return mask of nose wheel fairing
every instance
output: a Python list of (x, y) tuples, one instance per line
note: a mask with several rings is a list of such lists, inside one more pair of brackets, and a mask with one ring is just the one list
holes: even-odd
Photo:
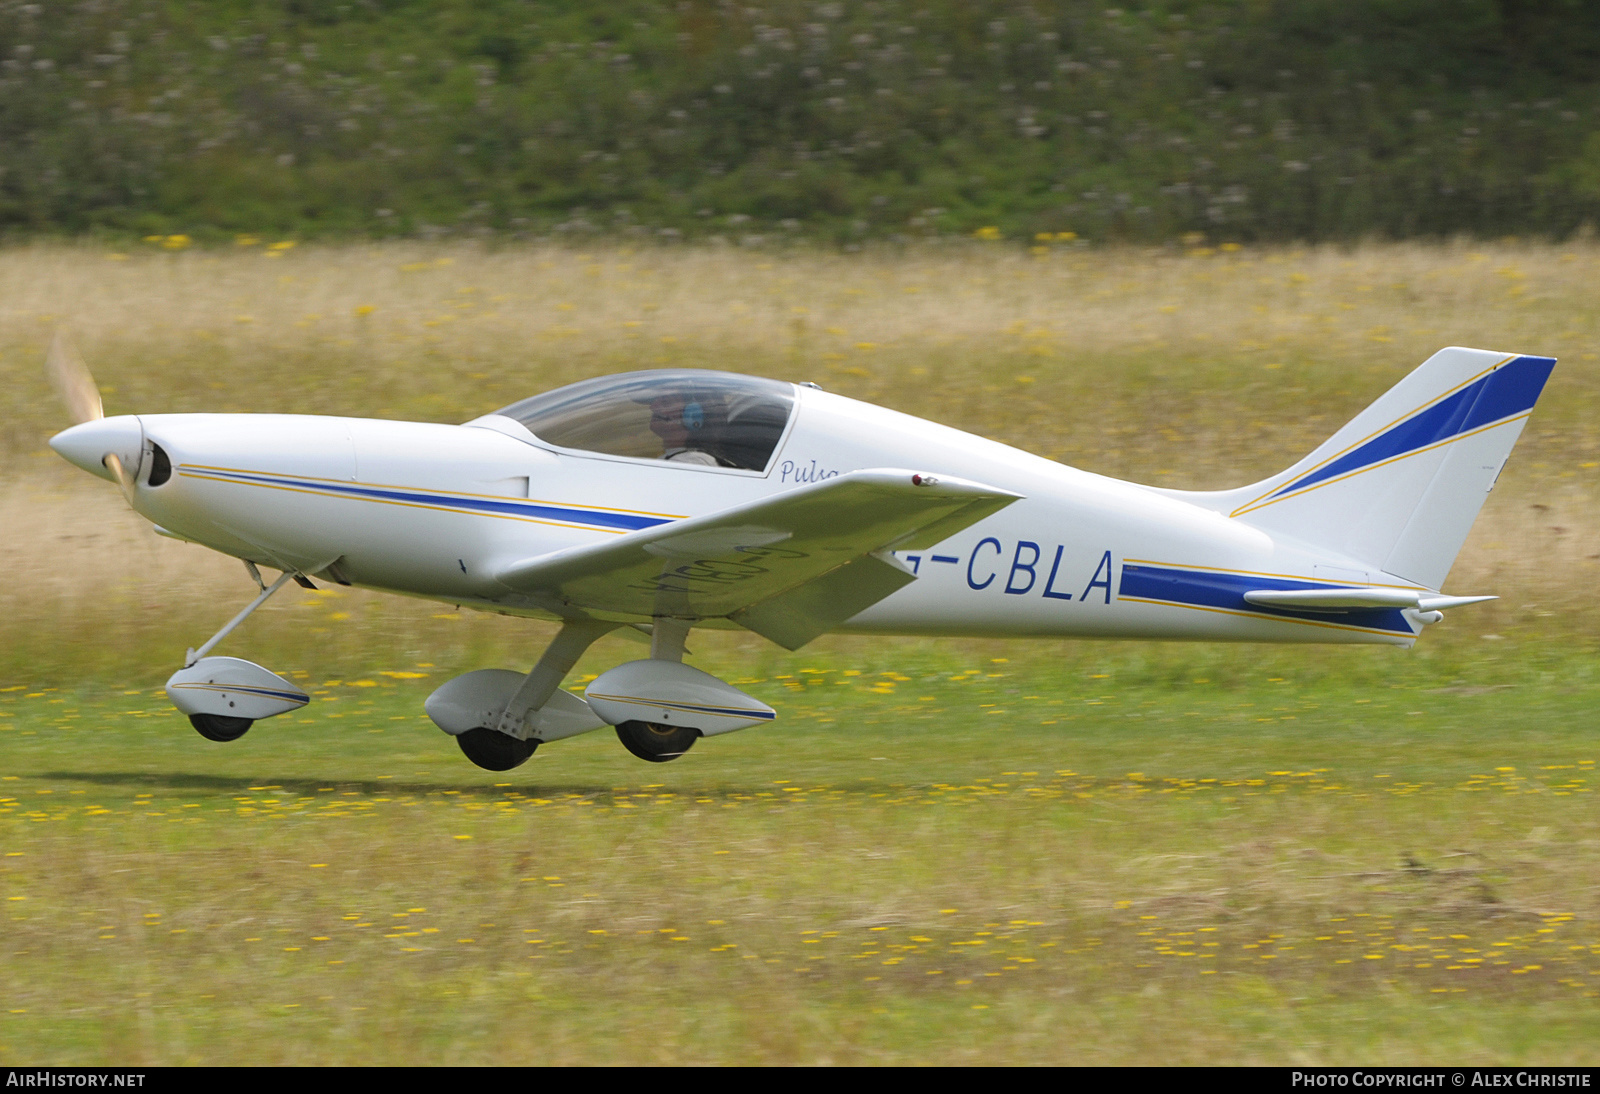
[(189, 716), (192, 725), (206, 739), (219, 742), (235, 741), (246, 732), (255, 721), (299, 709), (310, 701), (310, 696), (289, 681), (256, 664), (237, 657), (203, 657), (170, 677), (165, 688), (167, 696), (180, 711)]
[(174, 674), (167, 682), (166, 693), (175, 706), (186, 715), (200, 715), (247, 718), (253, 721), (278, 715), (302, 707), (310, 701), (309, 695), (289, 681), (257, 664), (235, 657), (206, 657)]

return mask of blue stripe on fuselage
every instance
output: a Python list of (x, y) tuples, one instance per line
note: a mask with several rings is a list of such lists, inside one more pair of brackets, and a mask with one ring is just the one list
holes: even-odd
[(1163, 601), (1180, 605), (1228, 610), (1265, 616), (1376, 629), (1407, 635), (1416, 633), (1399, 609), (1378, 609), (1341, 612), (1310, 612), (1257, 605), (1244, 601), (1244, 594), (1251, 591), (1356, 588), (1360, 586), (1326, 584), (1300, 580), (1272, 578), (1243, 574), (1180, 569), (1127, 563), (1122, 569), (1118, 596)]
[(197, 474), (268, 486), (283, 486), (395, 503), (446, 507), (476, 512), (564, 522), (624, 531), (632, 531), (669, 523), (675, 518), (586, 509), (513, 499), (426, 493), (408, 490), (283, 477), (254, 473), (228, 472), (205, 469)]
[(1279, 489), (1271, 496), (1276, 498), (1329, 479), (1396, 458), (1531, 410), (1556, 363), (1553, 358), (1522, 356), (1504, 364), (1486, 376), (1438, 402), (1360, 446)]

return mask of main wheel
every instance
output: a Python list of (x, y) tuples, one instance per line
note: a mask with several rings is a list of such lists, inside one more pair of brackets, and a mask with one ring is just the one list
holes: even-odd
[(189, 716), (192, 726), (206, 739), (215, 742), (231, 742), (243, 736), (253, 725), (253, 719), (223, 715), (197, 713)]
[(628, 721), (616, 725), (617, 736), (627, 750), (637, 757), (650, 762), (666, 762), (677, 758), (687, 752), (701, 735), (699, 729), (638, 721)]
[(479, 727), (455, 736), (458, 745), (467, 758), (481, 768), (492, 771), (507, 771), (519, 766), (532, 756), (538, 745), (536, 740), (521, 740), (493, 729)]

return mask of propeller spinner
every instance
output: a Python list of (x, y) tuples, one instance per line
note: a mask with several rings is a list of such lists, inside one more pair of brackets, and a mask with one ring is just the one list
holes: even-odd
[(56, 332), (47, 355), (46, 366), (51, 381), (75, 425), (52, 438), (50, 447), (74, 464), (117, 483), (131, 506), (135, 503), (135, 475), (143, 449), (143, 430), (135, 416), (105, 417), (98, 387), (64, 328)]

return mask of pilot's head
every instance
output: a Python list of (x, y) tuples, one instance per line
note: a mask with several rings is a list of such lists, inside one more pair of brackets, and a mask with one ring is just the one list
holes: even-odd
[(668, 450), (680, 448), (699, 448), (710, 442), (724, 416), (723, 406), (718, 397), (681, 389), (659, 393), (648, 400), (651, 413), (650, 430), (661, 439)]
[(669, 392), (654, 397), (649, 402), (651, 413), (650, 430), (660, 438), (668, 449), (688, 447), (694, 436), (704, 425), (703, 412), (699, 405), (682, 392)]

